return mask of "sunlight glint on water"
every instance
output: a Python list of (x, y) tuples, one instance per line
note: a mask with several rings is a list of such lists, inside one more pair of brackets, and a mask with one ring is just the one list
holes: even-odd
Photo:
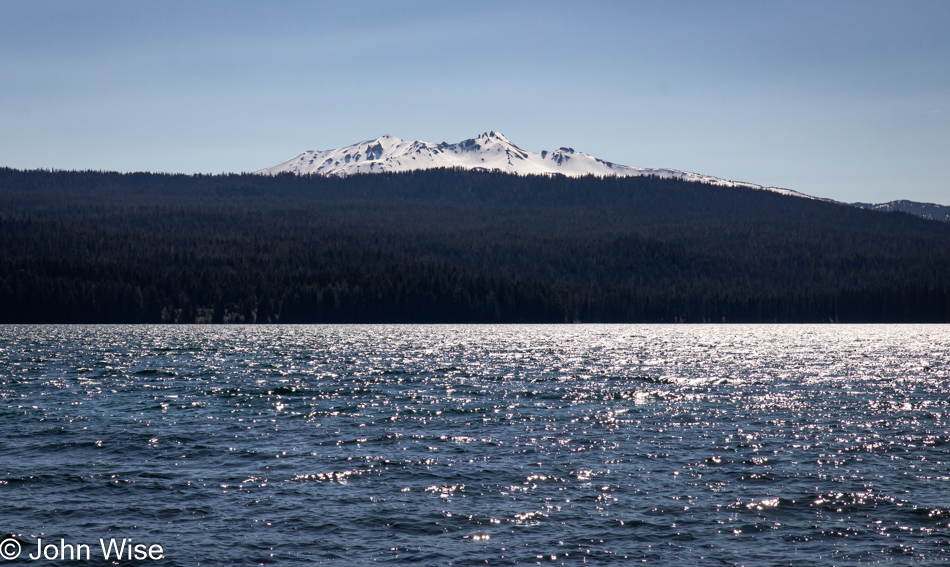
[(6, 434), (0, 445), (0, 497), (4, 501), (3, 530), (35, 548), (37, 538), (97, 541), (114, 535), (163, 543), (168, 564), (361, 564), (414, 561), (424, 564), (621, 564), (644, 560), (653, 565), (710, 564), (856, 564), (867, 561), (937, 563), (950, 559), (950, 434), (948, 430), (950, 330), (947, 326), (574, 326), (116, 326), (0, 326), (0, 421)]

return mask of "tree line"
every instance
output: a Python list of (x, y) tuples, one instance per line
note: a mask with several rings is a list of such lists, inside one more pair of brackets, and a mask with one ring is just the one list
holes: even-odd
[(950, 226), (900, 213), (882, 213), (759, 190), (713, 186), (660, 178), (579, 178), (524, 176), (450, 169), (331, 178), (301, 176), (125, 174), (107, 172), (0, 170), (0, 323), (575, 322), (950, 322)]

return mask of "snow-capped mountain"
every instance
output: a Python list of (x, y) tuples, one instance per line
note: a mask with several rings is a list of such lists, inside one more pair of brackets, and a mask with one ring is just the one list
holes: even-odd
[(590, 175), (623, 177), (653, 175), (666, 178), (674, 178), (722, 186), (737, 186), (768, 190), (804, 197), (808, 196), (794, 191), (727, 180), (706, 175), (671, 169), (653, 169), (614, 164), (566, 147), (538, 153), (522, 150), (500, 133), (493, 131), (455, 144), (408, 141), (389, 135), (333, 150), (304, 152), (284, 162), (256, 172), (265, 175), (288, 173), (304, 175), (343, 176), (362, 173), (397, 172), (441, 168), (456, 168), (498, 171), (522, 175), (562, 175), (573, 177)]

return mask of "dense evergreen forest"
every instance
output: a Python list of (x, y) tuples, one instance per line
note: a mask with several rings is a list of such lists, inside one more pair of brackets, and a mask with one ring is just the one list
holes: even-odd
[(721, 187), (657, 178), (563, 178), (452, 170), (363, 175), (340, 178), (239, 175), (183, 175), (0, 169), (0, 323), (280, 322), (950, 322), (950, 225), (898, 213), (882, 213), (758, 190)]

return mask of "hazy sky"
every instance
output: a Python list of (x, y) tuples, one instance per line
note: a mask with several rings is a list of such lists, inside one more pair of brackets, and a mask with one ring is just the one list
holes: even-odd
[(331, 149), (385, 134), (434, 142), (455, 142), (495, 129), (530, 152), (567, 146), (616, 163), (645, 167), (670, 167), (848, 201), (887, 201), (901, 198), (950, 204), (950, 1), (720, 1), (511, 2), (403, 1), (320, 2), (0, 0), (0, 165), (18, 168), (97, 169), (126, 171), (239, 172), (269, 167), (307, 149)]

